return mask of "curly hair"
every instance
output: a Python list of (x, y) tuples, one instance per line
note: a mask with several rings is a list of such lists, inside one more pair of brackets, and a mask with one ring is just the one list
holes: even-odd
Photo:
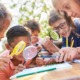
[(40, 32), (40, 26), (38, 22), (33, 19), (34, 20), (30, 20), (24, 23), (24, 26), (28, 28), (33, 32), (36, 30)]

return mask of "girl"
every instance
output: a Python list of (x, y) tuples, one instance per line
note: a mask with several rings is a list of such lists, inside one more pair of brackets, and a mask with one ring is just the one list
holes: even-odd
[[(53, 5), (57, 10), (57, 11), (61, 12), (65, 11), (68, 15), (68, 16), (80, 18), (80, 0), (52, 0)], [(63, 48), (60, 50), (60, 54), (61, 53), (65, 56), (67, 56), (66, 58), (66, 60), (69, 56), (71, 60), (78, 54), (80, 53), (80, 47), (73, 48), (69, 47), (65, 48)], [(63, 57), (63, 56), (60, 56), (61, 60), (59, 59), (61, 61)], [(61, 3), (60, 4), (60, 2), (61, 2)], [(69, 53), (69, 54), (68, 55), (68, 53)]]
[[(49, 24), (53, 28), (53, 30), (57, 31), (62, 36), (63, 44), (62, 47), (66, 47), (67, 46), (67, 47), (70, 47), (73, 46), (73, 47), (80, 47), (80, 23), (79, 23), (79, 19), (77, 19), (74, 21), (74, 23), (72, 22), (71, 18), (64, 12), (64, 16), (60, 15), (56, 12), (52, 11), (51, 14), (50, 13)], [(72, 45), (72, 38), (74, 42), (73, 43), (75, 43)], [(65, 57), (64, 57), (64, 60), (65, 60)], [(69, 58), (71, 58), (69, 57)], [(75, 23), (75, 24), (74, 23)], [(64, 56), (64, 55), (63, 55)], [(61, 60), (62, 61), (62, 60)]]

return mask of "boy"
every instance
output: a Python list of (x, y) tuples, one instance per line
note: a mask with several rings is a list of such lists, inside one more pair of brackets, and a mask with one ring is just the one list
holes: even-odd
[[(26, 30), (24, 27), (18, 25), (16, 26), (15, 26), (9, 29), (6, 35), (7, 39), (8, 44), (7, 42), (6, 47), (8, 49), (5, 54), (3, 54), (3, 56), (5, 55), (8, 56), (6, 55), (10, 56), (9, 55), (12, 51), (14, 47), (15, 47), (18, 42), (23, 41), (26, 43), (26, 46), (30, 45), (31, 39), (29, 32), (27, 31)], [(23, 66), (24, 59), (22, 55), (22, 53), (20, 53), (17, 57), (15, 54), (11, 60), (8, 60), (8, 64), (5, 65), (4, 63), (4, 69), (1, 70), (0, 68), (0, 80), (9, 80), (10, 76), (11, 76), (16, 73), (20, 71), (21, 71), (26, 68), (26, 62), (24, 67), (24, 64)]]

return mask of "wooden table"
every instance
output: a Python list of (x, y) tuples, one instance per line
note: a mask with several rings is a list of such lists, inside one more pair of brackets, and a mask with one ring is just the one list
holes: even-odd
[[(73, 67), (68, 69), (58, 70), (46, 72), (36, 74), (24, 77), (16, 79), (14, 80), (80, 80), (80, 68), (80, 64), (74, 63), (72, 65)], [(76, 78), (78, 78), (79, 76), (79, 79)], [(70, 79), (73, 78), (75, 79)]]

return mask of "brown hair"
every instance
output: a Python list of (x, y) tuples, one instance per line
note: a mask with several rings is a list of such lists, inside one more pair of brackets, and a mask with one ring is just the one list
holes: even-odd
[(0, 4), (0, 30), (3, 26), (1, 25), (3, 25), (6, 18), (9, 17), (12, 19), (12, 16), (11, 15), (5, 6), (5, 4), (4, 6), (1, 2)]
[(39, 24), (36, 20), (32, 19), (34, 20), (30, 20), (24, 23), (24, 26), (28, 28), (33, 32), (36, 30), (40, 32), (40, 25)]
[(53, 23), (60, 19), (64, 18), (65, 17), (60, 15), (60, 13), (59, 15), (57, 11), (52, 10), (50, 13), (48, 22), (51, 27)]
[(79, 34), (76, 32), (77, 28), (76, 26), (72, 20), (70, 16), (68, 16), (66, 12), (64, 12), (64, 16), (68, 25), (71, 27), (72, 27), (72, 31), (74, 34), (75, 35), (78, 37), (80, 37), (80, 34)]
[[(53, 23), (62, 18), (64, 18), (66, 21), (68, 26), (72, 27), (72, 31), (76, 36), (80, 37), (80, 35), (75, 31), (77, 30), (76, 26), (72, 20), (70, 16), (68, 16), (66, 12), (62, 12), (62, 13), (55, 11), (51, 11), (49, 18), (49, 22), (48, 20), (50, 26), (52, 26)], [(59, 14), (58, 15), (58, 13), (59, 13)]]

